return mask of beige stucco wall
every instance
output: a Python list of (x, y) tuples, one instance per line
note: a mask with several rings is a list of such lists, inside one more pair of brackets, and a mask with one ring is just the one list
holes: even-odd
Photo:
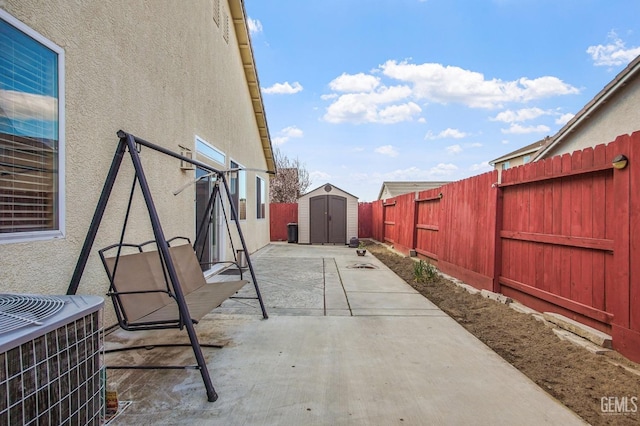
[(640, 92), (640, 78), (636, 75), (635, 79), (619, 89), (618, 93), (611, 98), (594, 113), (589, 116), (572, 132), (564, 137), (557, 147), (544, 154), (544, 158), (549, 158), (553, 156), (569, 153), (613, 141), (618, 135), (629, 134), (640, 129)]
[(501, 181), (501, 174), (503, 170), (503, 164), (509, 161), (509, 169), (520, 166), (524, 164), (524, 156), (529, 155), (531, 160), (536, 153), (529, 153), (517, 157), (511, 158), (507, 160), (500, 162), (495, 163), (494, 169), (498, 171), (498, 180)]
[[(202, 137), (222, 151), (231, 158), (247, 167), (265, 169), (266, 165), (232, 21), (229, 16), (229, 42), (223, 39), (224, 18), (219, 27), (213, 20), (213, 1), (135, 0), (74, 1), (70, 0), (0, 0), (0, 7), (65, 50), (66, 113), (66, 235), (63, 239), (20, 243), (0, 244), (0, 280), (2, 291), (54, 294), (65, 293), (83, 242), (117, 143), (116, 132), (121, 129), (177, 152), (180, 144), (195, 150), (195, 135)], [(171, 192), (194, 178), (194, 171), (180, 171), (179, 161), (143, 148), (141, 155), (166, 236), (195, 234), (194, 186), (175, 196)], [(103, 295), (107, 289), (106, 277), (96, 253), (96, 249), (118, 241), (132, 177), (132, 167), (126, 156), (78, 292)], [(255, 220), (255, 172), (247, 172), (248, 220), (242, 222), (250, 253), (269, 243), (269, 219)], [(149, 220), (139, 195), (128, 226), (127, 239), (140, 242), (152, 238)], [(221, 17), (230, 15), (228, 3), (223, 1)], [(260, 173), (268, 185), (268, 175)]]

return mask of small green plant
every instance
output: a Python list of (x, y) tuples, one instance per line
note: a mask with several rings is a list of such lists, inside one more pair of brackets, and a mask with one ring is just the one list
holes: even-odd
[(360, 241), (358, 247), (358, 249), (365, 249), (366, 247), (365, 243), (363, 242), (365, 241)]
[(438, 275), (436, 267), (428, 261), (421, 260), (414, 263), (414, 281), (418, 283), (425, 283), (432, 282), (436, 279)]

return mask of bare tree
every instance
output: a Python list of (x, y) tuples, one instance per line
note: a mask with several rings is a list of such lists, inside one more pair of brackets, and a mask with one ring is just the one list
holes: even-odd
[(304, 194), (310, 185), (311, 181), (308, 172), (298, 158), (290, 159), (276, 147), (274, 153), (274, 159), (277, 170), (276, 176), (270, 180), (270, 201), (274, 203), (295, 203), (300, 195)]

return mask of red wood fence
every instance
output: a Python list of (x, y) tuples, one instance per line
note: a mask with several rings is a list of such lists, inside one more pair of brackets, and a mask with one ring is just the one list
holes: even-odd
[(270, 241), (288, 241), (288, 223), (296, 223), (298, 220), (298, 207), (297, 203), (270, 203)]
[(373, 214), (373, 203), (362, 202), (358, 204), (358, 236), (361, 238), (370, 238), (372, 234)]
[[(500, 185), (495, 171), (445, 185), (440, 188), (360, 205), (359, 238), (369, 237), (392, 244), (396, 250), (431, 260), (442, 271), (478, 288), (505, 294), (537, 310), (557, 312), (612, 335), (614, 348), (636, 362), (640, 362), (640, 131), (630, 136), (621, 136), (611, 143), (503, 171)], [(621, 153), (628, 158), (628, 167), (614, 170), (612, 160)], [(283, 228), (286, 236), (286, 218)]]

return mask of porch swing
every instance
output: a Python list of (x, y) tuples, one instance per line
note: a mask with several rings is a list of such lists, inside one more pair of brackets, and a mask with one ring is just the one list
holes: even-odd
[[(238, 219), (236, 207), (232, 201), (224, 172), (146, 141), (123, 131), (118, 131), (119, 142), (68, 289), (67, 295), (76, 294), (85, 267), (125, 153), (129, 152), (135, 171), (119, 242), (98, 251), (110, 282), (108, 294), (112, 300), (119, 326), (126, 330), (186, 329), (197, 364), (185, 366), (153, 366), (139, 365), (106, 367), (120, 369), (198, 369), (201, 373), (209, 402), (215, 401), (218, 397), (212, 384), (201, 347), (218, 346), (200, 344), (194, 326), (207, 314), (229, 298), (252, 299), (258, 300), (263, 318), (268, 318), (243, 234)], [(193, 245), (189, 238), (181, 236), (166, 239), (145, 175), (140, 156), (142, 146), (196, 166), (209, 173), (204, 176), (214, 176), (215, 180), (203, 217), (198, 227)], [(234, 296), (248, 281), (243, 278), (243, 269), (234, 246), (228, 219), (223, 209), (224, 220), (235, 260), (224, 262), (235, 267), (232, 272), (239, 274), (239, 279), (207, 283), (201, 268), (205, 238), (208, 232), (216, 200), (222, 201), (221, 186), (227, 196), (231, 214), (241, 244), (246, 266), (250, 273), (256, 296)], [(141, 189), (154, 233), (154, 239), (143, 243), (128, 243), (124, 239), (136, 186)], [(181, 346), (176, 344), (157, 344), (152, 347)], [(140, 349), (133, 346), (117, 350)], [(191, 183), (173, 193), (176, 195)]]

